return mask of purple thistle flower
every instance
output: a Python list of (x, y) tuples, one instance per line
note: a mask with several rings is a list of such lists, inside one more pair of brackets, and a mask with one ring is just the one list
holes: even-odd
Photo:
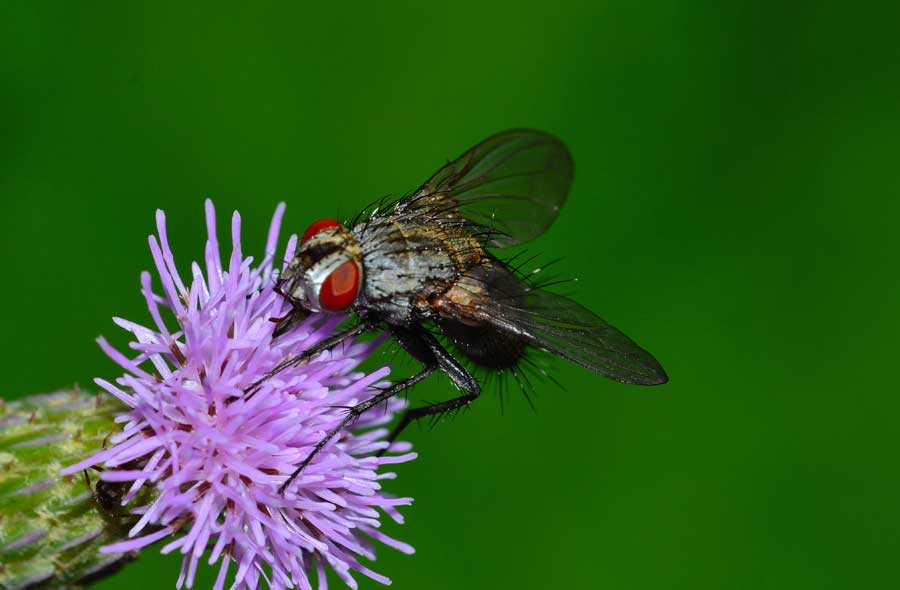
[[(368, 398), (385, 385), (388, 367), (366, 374), (354, 370), (380, 342), (352, 343), (321, 353), (307, 363), (284, 370), (247, 395), (243, 390), (281, 362), (332, 334), (342, 316), (316, 314), (274, 340), (272, 318), (288, 314), (291, 306), (271, 288), (278, 274), (272, 267), (284, 206), (278, 205), (268, 235), (264, 260), (257, 266), (241, 252), (239, 214), (232, 217), (232, 254), (225, 268), (221, 264), (213, 204), (207, 200), (205, 270), (193, 262), (189, 287), (180, 277), (167, 239), (164, 213), (157, 211), (158, 236), (149, 237), (150, 247), (162, 284), (162, 295), (152, 291), (150, 273), (141, 274), (142, 291), (155, 325), (153, 329), (116, 317), (114, 322), (132, 334), (137, 355), (131, 359), (99, 338), (101, 348), (126, 371), (114, 383), (97, 378), (96, 384), (132, 408), (118, 419), (125, 429), (110, 439), (110, 447), (64, 470), (67, 475), (103, 463), (102, 480), (131, 484), (122, 504), (128, 504), (143, 486), (155, 486), (158, 496), (151, 504), (131, 509), (141, 516), (125, 541), (103, 548), (110, 553), (131, 551), (168, 538), (161, 552), (180, 551), (184, 556), (177, 586), (192, 588), (199, 560), (209, 551), (208, 564), (221, 562), (214, 589), (223, 589), (231, 562), (235, 562), (234, 587), (256, 589), (262, 579), (270, 588), (311, 588), (309, 573), (316, 569), (319, 587), (324, 589), (326, 564), (351, 588), (358, 588), (350, 572), (355, 570), (385, 585), (391, 581), (362, 565), (357, 558), (374, 559), (373, 539), (409, 554), (413, 548), (378, 531), (381, 511), (397, 522), (403, 521), (396, 507), (411, 504), (411, 498), (394, 498), (381, 492), (380, 480), (395, 478), (394, 472), (377, 472), (381, 466), (415, 459), (408, 443), (394, 443), (390, 450), (402, 454), (378, 457), (373, 454), (388, 447), (383, 427), (406, 402), (392, 399), (382, 411), (370, 413), (324, 448), (282, 496), (277, 490), (318, 441), (345, 416), (345, 408)], [(297, 236), (289, 238), (285, 259), (293, 255)], [(178, 327), (172, 330), (163, 317), (167, 307)]]

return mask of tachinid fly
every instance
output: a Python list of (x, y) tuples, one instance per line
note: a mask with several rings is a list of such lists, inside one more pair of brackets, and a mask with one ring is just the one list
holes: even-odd
[(553, 136), (534, 130), (509, 130), (490, 137), (438, 171), (414, 193), (348, 227), (327, 218), (309, 226), (277, 287), (298, 312), (280, 320), (279, 332), (289, 329), (293, 322), (311, 312), (353, 312), (360, 322), (276, 367), (273, 373), (368, 330), (386, 329), (405, 351), (424, 365), (421, 371), (350, 409), (344, 422), (325, 436), (281, 488), (282, 492), (331, 438), (361, 414), (438, 370), (445, 372), (463, 394), (447, 401), (408, 410), (389, 436), (392, 441), (412, 420), (462, 407), (478, 397), (481, 386), (432, 333), (434, 327), (443, 334), (458, 354), (480, 367), (498, 370), (514, 367), (528, 347), (544, 350), (611, 379), (631, 384), (655, 385), (667, 382), (666, 373), (652, 355), (590, 311), (567, 298), (531, 286), (485, 248), (505, 248), (522, 244), (546, 232), (559, 212), (573, 179), (573, 162), (566, 146)]

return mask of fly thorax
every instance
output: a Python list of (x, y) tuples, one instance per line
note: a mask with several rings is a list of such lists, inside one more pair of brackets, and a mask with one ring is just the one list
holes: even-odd
[(377, 311), (389, 321), (397, 323), (412, 322), (419, 309), (418, 303), (427, 299), (430, 294), (447, 288), (458, 277), (458, 269), (451, 255), (443, 244), (442, 237), (433, 227), (404, 224), (388, 218), (364, 224), (357, 237), (362, 247), (363, 265), (366, 269), (367, 278), (363, 292), (363, 298), (365, 305)]

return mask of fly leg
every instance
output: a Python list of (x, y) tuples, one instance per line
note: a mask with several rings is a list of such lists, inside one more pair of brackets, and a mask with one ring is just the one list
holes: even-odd
[(366, 411), (380, 403), (387, 400), (425, 378), (438, 368), (436, 364), (428, 364), (418, 373), (382, 391), (369, 399), (350, 408), (346, 415), (336, 427), (327, 432), (325, 436), (318, 442), (309, 454), (285, 482), (281, 486), (278, 491), (281, 495), (290, 484), (303, 470), (330, 440)]
[(325, 350), (330, 349), (348, 339), (363, 333), (372, 327), (363, 320), (360, 324), (353, 326), (322, 340), (301, 353), (280, 363), (273, 369), (264, 375), (248, 387), (244, 389), (245, 394), (252, 392), (269, 379), (287, 368), (298, 364)]
[(478, 385), (465, 369), (449, 355), (429, 331), (421, 327), (409, 328), (397, 326), (389, 326), (392, 335), (405, 351), (424, 365), (423, 369), (414, 375), (380, 392), (369, 399), (349, 409), (346, 415), (336, 427), (328, 431), (291, 475), (279, 488), (279, 493), (283, 494), (292, 481), (307, 467), (312, 460), (332, 438), (366, 411), (400, 393), (439, 369), (447, 373), (456, 384), (467, 378), (474, 385), (477, 397)]
[(274, 339), (287, 332), (310, 316), (311, 312), (282, 290), (282, 283), (278, 282), (273, 288), (273, 291), (284, 298), (292, 307), (291, 311), (281, 317), (270, 318), (270, 321), (276, 324), (273, 334)]
[[(443, 347), (431, 333), (423, 329), (420, 336), (426, 345), (438, 367), (449, 377), (456, 387), (465, 392), (464, 395), (442, 402), (407, 410), (389, 435), (387, 441), (391, 444), (412, 421), (425, 417), (458, 409), (469, 404), (480, 395), (480, 386), (473, 376)], [(382, 454), (388, 449), (386, 448), (378, 454)]]
[(310, 313), (298, 305), (295, 305), (293, 309), (285, 315), (280, 317), (270, 318), (270, 321), (276, 324), (272, 335), (274, 339), (291, 330), (309, 317)]

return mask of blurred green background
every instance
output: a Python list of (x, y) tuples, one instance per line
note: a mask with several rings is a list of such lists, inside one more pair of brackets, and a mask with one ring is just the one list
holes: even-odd
[[(897, 3), (867, 10), (863, 3), (665, 2), (372, 3), (327, 10), (325, 4), (246, 6), (232, 11), (217, 4), (5, 3), (0, 23), (0, 243), (3, 259), (3, 396), (22, 395), (118, 374), (92, 341), (100, 333), (124, 344), (111, 315), (149, 321), (138, 287), (138, 273), (152, 266), (146, 242), (157, 206), (167, 211), (176, 254), (183, 261), (202, 255), (202, 200), (212, 196), (223, 216), (236, 207), (244, 217), (246, 250), (261, 249), (269, 217), (278, 200), (288, 202), (287, 226), (298, 232), (320, 217), (348, 216), (376, 197), (412, 190), (445, 161), (494, 132), (519, 125), (547, 130), (564, 139), (575, 155), (577, 181), (552, 231), (529, 247), (547, 259), (565, 257), (557, 272), (578, 278), (575, 296), (650, 349), (668, 369), (672, 383), (652, 390), (619, 385), (559, 361), (554, 373), (566, 390), (542, 383), (535, 413), (516, 395), (501, 414), (495, 392), (453, 422), (408, 432), (421, 456), (389, 488), (417, 499), (404, 526), (387, 528), (419, 550), (412, 558), (381, 547), (376, 568), (402, 589), (515, 588), (851, 588), (896, 586), (900, 541), (898, 346), (898, 218), (900, 135), (900, 12)], [(106, 590), (173, 587), (179, 560), (148, 552), (137, 564), (97, 586)], [(448, 398), (452, 388), (442, 376), (415, 390), (415, 400)], [(207, 570), (196, 587), (212, 585)]]

